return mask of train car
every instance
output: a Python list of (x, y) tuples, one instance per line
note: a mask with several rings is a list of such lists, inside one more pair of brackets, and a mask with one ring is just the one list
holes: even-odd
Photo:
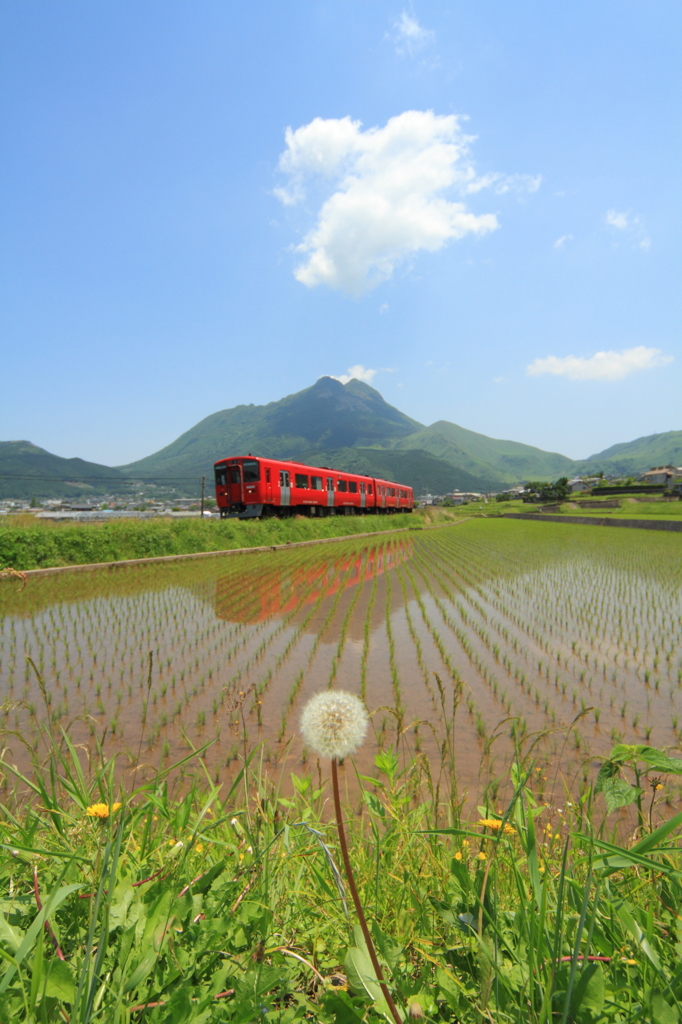
[(249, 454), (218, 460), (214, 465), (216, 498), (221, 517), (254, 518), (295, 515), (324, 516), (335, 514), (391, 514), (399, 511), (411, 512), (414, 506), (413, 488), (395, 482), (336, 470), (328, 467), (314, 467), (297, 462), (258, 458)]

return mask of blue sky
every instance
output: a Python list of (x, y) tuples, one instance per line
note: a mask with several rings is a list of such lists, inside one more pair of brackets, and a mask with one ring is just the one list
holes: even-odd
[(0, 439), (28, 439), (60, 455), (118, 465), (152, 453), (211, 412), (243, 403), (266, 403), (309, 386), (322, 373), (343, 377), (354, 366), (387, 400), (424, 424), (443, 418), (489, 435), (519, 440), (578, 458), (641, 435), (682, 428), (682, 347), (680, 343), (680, 4), (655, 0), (557, 3), (457, 0), (445, 2), (180, 2), (5, 2), (0, 7), (2, 162), (0, 168), (2, 215)]

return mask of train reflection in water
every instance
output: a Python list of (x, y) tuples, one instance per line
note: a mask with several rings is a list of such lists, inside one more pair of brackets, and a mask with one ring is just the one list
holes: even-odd
[(412, 538), (401, 538), (389, 544), (377, 544), (357, 552), (336, 557), (309, 557), (294, 565), (279, 565), (279, 554), (273, 555), (273, 568), (253, 581), (252, 592), (247, 592), (250, 585), (247, 573), (237, 582), (232, 574), (221, 577), (216, 582), (215, 616), (224, 621), (255, 623), (274, 617), (281, 617), (324, 598), (335, 597), (339, 590), (346, 590), (365, 583), (399, 565), (413, 554)]

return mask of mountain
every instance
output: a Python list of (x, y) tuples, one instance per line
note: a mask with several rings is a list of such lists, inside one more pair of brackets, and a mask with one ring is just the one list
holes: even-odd
[(17, 498), (76, 497), (108, 493), (116, 489), (116, 482), (126, 480), (118, 470), (106, 466), (85, 461), (79, 458), (66, 459), (52, 454), (28, 441), (0, 441), (0, 498)]
[(323, 450), (327, 452), (358, 447), (385, 447), (419, 429), (421, 425), (387, 403), (377, 391), (360, 381), (352, 380), (346, 385), (330, 377), (322, 377), (312, 387), (265, 406), (244, 405), (215, 413), (201, 421), (159, 452), (120, 468), (127, 476), (164, 478), (211, 473), (213, 464), (219, 457), (247, 451), (274, 458), (302, 458), (304, 452), (315, 462), (320, 456), (309, 454)]
[(454, 489), (493, 492), (530, 479), (546, 480), (603, 470), (608, 474), (635, 474), (660, 464), (682, 465), (682, 430), (653, 435), (615, 446), (580, 462), (518, 442), (495, 439), (442, 420), (425, 427), (386, 402), (376, 389), (354, 379), (345, 384), (324, 376), (309, 388), (264, 406), (242, 405), (209, 415), (162, 450), (116, 470), (78, 459), (62, 459), (27, 442), (0, 442), (0, 496), (24, 497), (71, 496), (117, 491), (116, 481), (147, 480), (177, 484), (189, 494), (190, 485), (205, 475), (210, 488), (214, 461), (224, 456), (251, 453), (259, 456), (289, 459), (398, 480), (412, 486), (418, 492), (444, 493)]
[(163, 479), (210, 476), (213, 462), (222, 456), (240, 452), (326, 465), (404, 481), (420, 492), (441, 493), (455, 489), (482, 491), (495, 490), (528, 478), (552, 479), (572, 469), (573, 463), (565, 457), (511, 441), (495, 440), (442, 420), (427, 428), (387, 403), (376, 390), (354, 378), (345, 385), (333, 378), (323, 376), (311, 387), (265, 406), (245, 405), (217, 412), (201, 421), (161, 451), (119, 469), (129, 477)]
[(430, 426), (421, 429), (396, 443), (399, 448), (422, 448), (435, 456), (484, 479), (511, 484), (530, 479), (552, 479), (573, 473), (574, 461), (557, 453), (551, 453), (517, 442), (493, 439), (446, 421), (438, 421)]
[(682, 466), (682, 431), (670, 431), (642, 437), (630, 442), (617, 444), (578, 463), (578, 471), (583, 474), (602, 470), (609, 475), (633, 475), (657, 466), (667, 465)]

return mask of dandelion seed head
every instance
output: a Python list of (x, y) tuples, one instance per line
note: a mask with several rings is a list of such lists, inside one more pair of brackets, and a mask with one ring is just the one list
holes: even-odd
[(321, 692), (313, 696), (304, 707), (301, 718), (301, 730), (305, 744), (321, 756), (340, 760), (353, 753), (361, 746), (365, 738), (369, 721), (366, 709), (362, 701), (356, 696), (347, 692), (338, 690)]

